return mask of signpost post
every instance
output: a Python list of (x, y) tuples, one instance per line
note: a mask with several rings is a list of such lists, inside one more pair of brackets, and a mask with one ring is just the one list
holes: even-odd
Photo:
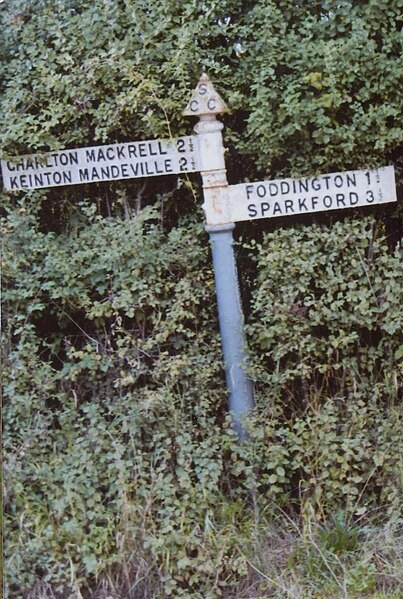
[(74, 149), (40, 155), (23, 156), (10, 160), (1, 160), (4, 187), (12, 191), (115, 180), (196, 172), (201, 172), (206, 220), (206, 230), (209, 234), (212, 251), (220, 327), (227, 385), (229, 392), (229, 405), (234, 429), (241, 441), (248, 436), (245, 420), (254, 406), (253, 386), (245, 371), (245, 349), (242, 312), (232, 233), (236, 222), (371, 205), (397, 201), (393, 167), (335, 173), (310, 178), (286, 179), (229, 185), (227, 180), (222, 135), (223, 125), (215, 116), (226, 112), (227, 107), (215, 90), (207, 75), (203, 74), (183, 114), (187, 116), (198, 116), (199, 120), (195, 127), (196, 135), (167, 140), (151, 140)]
[(194, 127), (199, 139), (200, 162), (204, 201), (203, 207), (207, 218), (206, 230), (209, 234), (212, 251), (221, 338), (225, 368), (226, 381), (229, 394), (229, 407), (235, 432), (241, 441), (248, 437), (245, 419), (254, 406), (252, 382), (247, 375), (245, 369), (245, 344), (243, 328), (243, 319), (236, 264), (233, 247), (233, 230), (235, 226), (230, 216), (228, 201), (228, 184), (226, 173), (222, 135), (223, 124), (217, 120), (216, 115), (224, 113), (227, 109), (225, 104), (216, 92), (207, 75), (203, 74), (189, 103), (183, 114), (187, 116), (199, 116), (199, 122)]

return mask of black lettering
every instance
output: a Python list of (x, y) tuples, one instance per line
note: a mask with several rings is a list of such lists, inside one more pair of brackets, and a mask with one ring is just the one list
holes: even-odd
[(289, 211), (293, 213), (294, 213), (293, 201), (291, 200), (285, 200), (285, 209), (287, 214)]
[(201, 83), (198, 87), (198, 88), (200, 95), (205, 95), (207, 92), (207, 85), (205, 83)]
[(207, 108), (212, 111), (213, 110), (216, 108), (216, 99), (214, 98), (210, 98), (207, 103)]
[(120, 159), (125, 159), (125, 150), (124, 146), (123, 146), (117, 148), (117, 158)]
[(115, 152), (113, 148), (111, 147), (110, 147), (106, 149), (106, 155), (109, 160), (114, 160), (115, 158)]
[(321, 185), (319, 180), (316, 178), (314, 178), (311, 183), (312, 188), (313, 190), (318, 191), (321, 189)]
[(57, 167), (58, 165), (58, 154), (56, 153), (52, 154), (51, 155), (51, 156), (53, 160), (53, 165)]
[(138, 176), (139, 165), (142, 163), (134, 163), (136, 164), (131, 164), (129, 165), (132, 172), (135, 178), (136, 177)]
[[(359, 200), (358, 195), (354, 192), (350, 192), (349, 196), (349, 200), (350, 206), (356, 205), (357, 204)], [(353, 201), (353, 197), (354, 199), (356, 201)]]
[(350, 185), (356, 186), (356, 176), (353, 172), (353, 174), (346, 173), (347, 183), (348, 187), (352, 186)]
[(330, 208), (332, 205), (332, 197), (330, 196), (324, 196), (323, 199), (323, 204), (326, 206), (324, 207)]
[(374, 194), (373, 194), (372, 190), (367, 190), (366, 195), (366, 199), (367, 203), (373, 203), (375, 200)]
[(197, 112), (198, 108), (198, 101), (196, 100), (192, 100), (190, 103), (190, 110), (193, 112)]
[(89, 181), (89, 175), (88, 170), (87, 168), (83, 169), (81, 169), (80, 167), (79, 172), (80, 181)]
[(159, 154), (161, 155), (165, 155), (168, 154), (168, 151), (164, 151), (162, 147), (162, 143), (160, 140), (158, 143)]
[(120, 171), (118, 166), (116, 165), (111, 165), (110, 169), (111, 171), (111, 178), (114, 179), (118, 179), (120, 175)]
[(164, 168), (166, 173), (168, 173), (173, 172), (172, 161), (170, 158), (168, 158), (164, 160)]
[(179, 161), (180, 169), (181, 173), (182, 172), (187, 170), (187, 159), (185, 157), (181, 157)]
[(326, 189), (329, 190), (329, 183), (330, 175), (326, 175), (321, 178), (325, 180)]
[(258, 185), (256, 188), (256, 192), (258, 196), (258, 197), (262, 198), (266, 196), (266, 191), (267, 191), (265, 186), (263, 185)]
[(153, 145), (151, 141), (148, 145), (149, 153), (150, 156), (153, 156), (158, 155), (158, 151), (153, 151)]
[(290, 185), (285, 181), (283, 181), (280, 183), (281, 193), (285, 195), (289, 194), (290, 189)]
[[(278, 194), (278, 188), (276, 184), (274, 183), (270, 183), (269, 186), (269, 192), (271, 196), (274, 196)], [(274, 191), (272, 191), (272, 188), (274, 188)]]
[(305, 181), (301, 180), (298, 181), (299, 185), (299, 192), (306, 191), (304, 192), (308, 192), (309, 188), (309, 182), (306, 178)]
[(88, 150), (87, 148), (86, 153), (86, 158), (87, 162), (91, 162), (96, 161), (95, 154), (95, 150)]
[(176, 143), (178, 152), (184, 152), (186, 151), (185, 146), (185, 141), (182, 139), (178, 139)]
[(339, 207), (340, 203), (344, 208), (345, 206), (345, 198), (344, 194), (340, 193), (338, 193), (337, 195), (336, 193), (336, 198), (337, 206)]
[(56, 172), (53, 173), (53, 182), (57, 185), (61, 183), (62, 179), (62, 177), (60, 173), (56, 171)]
[(316, 210), (315, 209), (318, 203), (319, 198), (316, 196), (312, 196), (311, 198), (312, 210)]
[(91, 180), (100, 179), (99, 173), (98, 172), (96, 168), (97, 167), (93, 167), (91, 173)]
[(35, 186), (43, 186), (43, 178), (41, 174), (34, 174), (34, 178)]
[(256, 206), (255, 204), (251, 204), (249, 205), (248, 206), (248, 212), (249, 217), (256, 217), (257, 215), (257, 211)]
[(140, 142), (138, 146), (139, 152), (140, 157), (145, 157), (147, 156), (146, 145), (144, 142)]
[(11, 190), (16, 189), (18, 189), (17, 176), (11, 176), (10, 179), (10, 188)]
[(275, 202), (273, 210), (273, 215), (277, 215), (276, 214), (278, 211), (281, 215), (282, 214), (281, 205), (277, 202)]
[(21, 188), (27, 188), (28, 186), (27, 182), (26, 181), (27, 178), (26, 175), (20, 175), (20, 184)]
[(101, 178), (104, 179), (109, 179), (110, 177), (110, 171), (109, 166), (101, 166), (100, 168)]
[(15, 166), (12, 162), (8, 161), (7, 162), (7, 167), (9, 171), (13, 171), (17, 169), (16, 168)]
[(69, 171), (65, 172), (65, 171), (62, 173), (63, 177), (63, 183), (72, 183), (72, 173)]
[(301, 212), (303, 207), (305, 210), (309, 210), (308, 209), (305, 202), (306, 202), (306, 198), (301, 199), (301, 198), (298, 199), (299, 207), (299, 211)]
[(336, 187), (341, 188), (343, 185), (343, 177), (340, 175), (335, 175), (334, 179), (334, 183)]
[(128, 169), (128, 165), (126, 164), (122, 164), (121, 167), (121, 172), (123, 177), (129, 177)]
[(246, 191), (247, 199), (251, 198), (250, 197), (253, 193), (253, 185), (249, 184), (250, 185), (246, 185)]
[(264, 216), (266, 212), (270, 211), (270, 204), (266, 202), (262, 202), (264, 203), (261, 203), (261, 215)]
[(128, 147), (128, 154), (130, 159), (132, 157), (137, 158), (137, 149), (135, 145), (133, 144), (129, 144)]
[(62, 165), (63, 166), (67, 166), (69, 163), (69, 159), (68, 154), (63, 153), (59, 155), (60, 162)]

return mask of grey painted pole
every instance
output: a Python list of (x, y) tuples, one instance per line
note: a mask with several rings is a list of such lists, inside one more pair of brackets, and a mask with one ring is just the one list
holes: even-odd
[(206, 230), (209, 234), (212, 251), (220, 330), (225, 368), (226, 381), (229, 393), (229, 408), (234, 429), (240, 440), (246, 439), (248, 435), (245, 425), (245, 419), (254, 406), (253, 386), (244, 369), (246, 360), (242, 310), (241, 305), (237, 272), (233, 246), (233, 230), (235, 226), (232, 221), (228, 206), (228, 184), (226, 173), (222, 135), (223, 124), (215, 118), (226, 111), (226, 105), (217, 93), (206, 75), (202, 75), (197, 87), (183, 114), (199, 116), (199, 120), (194, 129), (198, 135), (204, 200), (203, 206), (207, 222)]
[(232, 418), (234, 429), (241, 441), (248, 436), (244, 424), (245, 419), (253, 407), (253, 388), (252, 381), (247, 377), (244, 368), (246, 358), (244, 349), (243, 318), (238, 285), (237, 272), (233, 248), (233, 234), (234, 224), (230, 224), (206, 226), (206, 230), (209, 234), (212, 251), (221, 338), (225, 367), (226, 380), (229, 393), (229, 408)]

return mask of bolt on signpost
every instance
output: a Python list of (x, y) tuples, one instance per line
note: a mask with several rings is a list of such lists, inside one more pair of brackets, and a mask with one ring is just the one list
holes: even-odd
[(222, 135), (223, 125), (215, 116), (228, 110), (224, 102), (216, 92), (207, 75), (203, 74), (183, 114), (187, 116), (198, 116), (199, 120), (194, 129), (198, 136), (200, 167), (203, 186), (204, 208), (207, 222), (206, 229), (209, 235), (212, 251), (219, 320), (227, 386), (229, 391), (229, 407), (235, 432), (240, 440), (246, 439), (248, 435), (245, 425), (245, 419), (254, 406), (253, 385), (245, 372), (244, 365), (246, 359), (242, 312), (236, 264), (233, 247), (233, 230), (235, 226), (231, 219), (228, 204), (228, 184), (226, 173)]

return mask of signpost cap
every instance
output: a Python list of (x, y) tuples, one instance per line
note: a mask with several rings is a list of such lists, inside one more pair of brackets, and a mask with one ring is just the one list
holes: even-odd
[(215, 90), (213, 85), (206, 73), (203, 73), (197, 85), (187, 106), (182, 114), (185, 116), (192, 116), (211, 115), (222, 114), (228, 111), (227, 106), (224, 101)]

